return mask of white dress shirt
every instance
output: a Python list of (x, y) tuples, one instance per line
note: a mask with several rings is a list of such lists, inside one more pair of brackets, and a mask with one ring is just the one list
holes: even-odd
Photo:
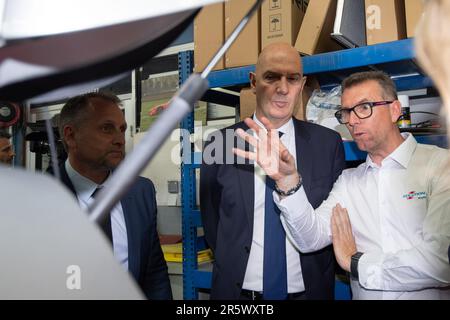
[[(110, 215), (112, 232), (114, 256), (127, 271), (128, 269), (128, 248), (127, 233), (123, 210), (120, 202), (113, 207)], [(100, 186), (94, 182), (78, 173), (71, 165), (69, 160), (66, 160), (65, 167), (68, 175), (75, 189), (80, 206), (83, 210), (87, 210), (89, 204), (95, 200), (92, 197), (93, 192), (99, 187), (106, 186), (110, 180), (108, 179)]]
[(356, 168), (345, 170), (335, 184), (328, 198), (315, 211), (308, 202), (303, 188), (293, 195), (282, 200), (276, 195), (275, 200), (282, 213), (282, 221), (288, 235), (302, 252), (311, 252), (320, 249), (332, 243), (331, 234), (330, 219), (333, 207), (339, 202), (348, 211), (358, 251), (363, 252), (358, 265), (359, 281), (351, 280), (353, 299), (450, 299), (450, 267), (447, 256), (447, 252), (450, 241), (450, 168), (448, 164), (448, 151), (434, 146), (418, 144), (411, 134), (404, 134), (405, 141), (378, 166), (368, 156), (365, 162)]
[[(263, 291), (263, 266), (264, 244), (264, 219), (265, 197), (265, 172), (259, 167), (255, 160), (255, 171), (254, 180), (255, 184), (254, 199), (254, 211), (253, 238), (243, 285), (243, 289), (261, 292)], [(288, 285), (288, 293), (301, 292), (305, 290), (301, 269), (299, 252), (286, 236), (287, 277)], [(292, 155), (296, 158), (295, 133), (292, 118), (291, 120), (277, 130), (283, 133), (281, 140)], [(254, 115), (253, 119), (259, 126), (264, 127), (260, 121)]]

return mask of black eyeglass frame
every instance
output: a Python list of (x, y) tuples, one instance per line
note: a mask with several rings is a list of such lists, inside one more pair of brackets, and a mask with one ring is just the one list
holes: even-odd
[[(359, 119), (366, 119), (371, 117), (373, 113), (373, 107), (381, 106), (386, 105), (392, 104), (395, 100), (391, 101), (384, 101), (368, 102), (364, 102), (356, 105), (351, 108), (340, 108), (337, 112), (336, 110), (335, 116), (340, 124), (346, 124), (350, 121), (344, 122), (341, 119), (343, 110), (348, 110), (349, 115), (350, 115), (352, 111)], [(363, 117), (359, 116), (355, 109), (363, 105), (369, 105), (370, 107), (370, 114), (367, 116)]]

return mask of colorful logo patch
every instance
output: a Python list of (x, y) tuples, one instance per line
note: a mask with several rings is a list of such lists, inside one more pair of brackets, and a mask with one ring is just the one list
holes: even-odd
[(403, 198), (408, 200), (419, 199), (426, 199), (427, 197), (427, 193), (425, 192), (420, 192), (412, 191), (408, 193), (404, 195), (403, 194)]

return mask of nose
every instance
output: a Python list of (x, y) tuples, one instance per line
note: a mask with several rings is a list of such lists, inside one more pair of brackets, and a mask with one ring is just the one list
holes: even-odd
[(359, 123), (360, 121), (360, 120), (357, 116), (354, 110), (352, 110), (349, 115), (349, 120), (348, 125), (352, 126), (353, 127), (354, 125)]
[(287, 94), (289, 90), (288, 87), (288, 82), (286, 78), (284, 77), (282, 77), (278, 83), (277, 89), (277, 93), (279, 94), (283, 94), (283, 95)]
[(121, 132), (120, 129), (116, 134), (113, 141), (113, 144), (121, 146), (125, 145), (125, 132)]

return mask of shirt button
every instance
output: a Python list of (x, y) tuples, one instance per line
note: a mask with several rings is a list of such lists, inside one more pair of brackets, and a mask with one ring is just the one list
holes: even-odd
[(247, 253), (250, 253), (250, 248), (247, 246), (244, 247), (244, 248)]

